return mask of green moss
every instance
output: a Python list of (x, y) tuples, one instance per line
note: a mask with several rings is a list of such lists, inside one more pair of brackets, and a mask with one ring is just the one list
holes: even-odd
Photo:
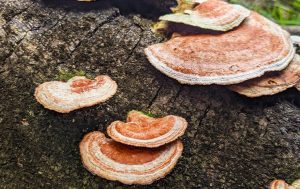
[(70, 71), (62, 69), (59, 69), (59, 73), (55, 76), (55, 80), (63, 81), (67, 81), (72, 78), (76, 76), (86, 76), (86, 73), (82, 70), (74, 70)]
[(167, 29), (168, 25), (166, 21), (157, 21), (159, 22), (154, 22), (151, 27), (152, 32), (153, 32), (159, 35), (160, 33), (164, 33), (162, 32)]
[(145, 115), (149, 117), (158, 117), (150, 112), (145, 112), (136, 110), (132, 110), (127, 113), (129, 114), (131, 112), (138, 112)]

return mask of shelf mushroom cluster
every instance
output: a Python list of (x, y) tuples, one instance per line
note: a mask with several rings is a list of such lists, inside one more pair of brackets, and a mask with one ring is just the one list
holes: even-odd
[[(266, 95), (272, 95), (297, 85), (300, 81), (299, 58), (296, 54), (293, 42), (297, 40), (297, 37), (291, 38), (290, 34), (284, 30), (278, 25), (264, 17), (239, 5), (235, 5), (219, 0), (186, 1), (178, 0), (179, 6), (174, 13), (160, 17), (161, 23), (157, 26), (159, 32), (162, 28), (166, 30), (176, 28), (171, 39), (165, 42), (152, 45), (146, 48), (145, 52), (151, 64), (160, 71), (170, 77), (175, 79), (184, 84), (197, 85), (209, 85), (213, 84), (230, 86), (229, 88), (241, 94), (251, 97), (256, 97)], [(171, 27), (177, 23), (181, 23), (181, 27)], [(182, 6), (187, 3), (190, 6)]]
[(183, 150), (183, 143), (177, 138), (183, 135), (187, 127), (187, 121), (180, 117), (171, 115), (161, 118), (155, 119), (137, 111), (131, 111), (128, 115), (126, 123), (119, 121), (113, 122), (107, 129), (108, 134), (112, 139), (106, 138), (104, 134), (99, 131), (91, 132), (84, 137), (80, 144), (80, 152), (83, 164), (91, 173), (110, 180), (119, 181), (125, 184), (137, 184), (146, 185), (164, 177), (173, 169), (181, 155)]
[[(185, 26), (174, 33), (171, 39), (166, 42), (149, 46), (144, 50), (152, 65), (165, 74), (185, 84), (196, 85), (209, 85), (213, 84), (226, 85), (230, 89), (246, 96), (253, 97), (275, 94), (295, 86), (300, 92), (300, 56), (296, 54), (293, 43), (300, 45), (300, 36), (291, 36), (279, 26), (266, 18), (239, 5), (230, 4), (220, 0), (178, 0), (178, 6), (172, 9), (174, 13), (160, 17), (161, 23), (157, 26), (168, 27), (174, 23), (179, 23)], [(105, 137), (103, 133), (99, 131), (88, 133), (80, 143), (80, 153), (83, 164), (91, 173), (110, 180), (119, 181), (125, 184), (150, 184), (157, 180), (166, 176), (174, 167), (178, 161), (183, 151), (183, 144), (178, 138), (184, 134), (188, 124), (184, 118), (172, 115), (161, 118), (153, 118), (138, 111), (132, 111), (128, 113), (126, 122), (116, 121), (109, 125), (107, 132), (111, 139)], [(92, 80), (79, 76), (73, 77), (68, 82), (55, 81), (43, 83), (35, 89), (35, 97), (44, 107), (62, 113), (67, 113), (80, 108), (92, 106), (108, 100), (116, 93), (117, 85), (109, 76), (101, 75)], [(300, 180), (295, 181), (291, 186), (282, 180), (275, 180), (270, 185), (269, 189), (300, 189)], [(195, 33), (188, 31), (192, 27), (192, 32), (197, 28)], [(79, 0), (83, 1), (93, 1), (91, 0)]]
[[(144, 185), (149, 184), (165, 176), (173, 169), (181, 155), (183, 150), (183, 144), (178, 138), (183, 135), (187, 127), (187, 122), (184, 118), (172, 115), (161, 118), (153, 118), (138, 111), (132, 111), (128, 113), (127, 122), (115, 121), (107, 129), (108, 134), (112, 139), (106, 138), (104, 134), (98, 131), (93, 132), (86, 135), (80, 144), (80, 153), (84, 166), (92, 173), (109, 180), (119, 181), (125, 184), (140, 184)], [(62, 113), (67, 113), (80, 108), (87, 107), (106, 101), (116, 93), (117, 85), (109, 76), (101, 75), (92, 80), (82, 76), (75, 76), (66, 82), (56, 81), (47, 82), (40, 85), (35, 89), (35, 96), (38, 102), (46, 108)]]

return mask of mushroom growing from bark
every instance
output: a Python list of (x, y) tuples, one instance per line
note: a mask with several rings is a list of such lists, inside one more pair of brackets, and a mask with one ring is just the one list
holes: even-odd
[(289, 189), (289, 185), (283, 180), (275, 180), (270, 184), (269, 189)]
[(187, 122), (184, 118), (172, 115), (167, 116), (162, 118), (153, 118), (146, 115), (140, 112), (136, 111), (132, 111), (128, 113), (127, 123), (119, 121), (114, 122), (108, 127), (107, 131), (109, 136), (116, 141), (125, 144), (133, 146), (151, 148), (158, 147), (171, 142), (175, 140), (179, 137), (183, 135), (187, 127)]
[(227, 31), (232, 29), (240, 25), (250, 14), (249, 10), (239, 5), (233, 5), (223, 1), (219, 0), (209, 0), (205, 1), (192, 1), (196, 6), (191, 6), (191, 2), (185, 3), (179, 1), (178, 8), (174, 8), (173, 11), (175, 13), (162, 16), (159, 19), (163, 21), (178, 23), (182, 23), (188, 25), (208, 29), (220, 31)]
[(269, 189), (300, 189), (300, 180), (296, 180), (292, 185), (287, 184), (284, 180), (275, 180), (270, 184)]
[(82, 76), (76, 76), (72, 78), (66, 82), (56, 81), (47, 82), (40, 85), (36, 88), (35, 92), (35, 96), (38, 102), (42, 104), (45, 108), (56, 111), (62, 113), (67, 113), (80, 108), (92, 106), (98, 104), (107, 100), (113, 96), (116, 92), (117, 88), (116, 82), (112, 80), (109, 76), (101, 75), (103, 76), (98, 76), (93, 80), (88, 79)]
[(226, 85), (239, 83), (251, 79), (261, 76), (266, 72), (273, 71), (278, 71), (286, 68), (296, 54), (289, 34), (276, 24), (256, 13), (252, 12), (251, 14), (242, 25), (234, 30), (221, 34), (196, 34), (185, 36), (181, 36), (175, 37), (166, 42), (158, 44), (152, 45), (144, 50), (151, 64), (159, 70), (170, 77), (175, 79), (184, 84), (199, 85), (206, 85), (215, 84)]
[(147, 148), (139, 148), (125, 145), (106, 138), (104, 134), (98, 131), (86, 135), (80, 144), (80, 153), (84, 166), (92, 173), (101, 177), (108, 179), (108, 180), (119, 181), (125, 184), (139, 184), (143, 185), (150, 184), (155, 181), (166, 176), (174, 167), (182, 153), (183, 149), (182, 143), (178, 140), (162, 147), (149, 149)]
[(280, 72), (273, 72), (267, 73), (261, 77), (246, 81), (242, 83), (230, 86), (228, 88), (236, 92), (249, 97), (257, 97), (267, 95), (273, 95), (280, 92), (284, 91), (289, 88), (294, 87), (299, 81), (300, 83), (300, 56), (296, 55), (294, 59), (289, 65), (286, 69)]

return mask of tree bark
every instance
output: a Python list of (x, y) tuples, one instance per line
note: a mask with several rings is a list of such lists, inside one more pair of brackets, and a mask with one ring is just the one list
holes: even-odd
[[(79, 4), (85, 7), (78, 8), (78, 3), (63, 5), (58, 1), (55, 6), (47, 2), (24, 0), (0, 0), (0, 87), (1, 91), (0, 102), (0, 178), (1, 188), (105, 188), (111, 189), (120, 188), (238, 188), (264, 188), (275, 178), (283, 178), (290, 181), (300, 176), (300, 95), (295, 89), (270, 97), (251, 99), (238, 95), (221, 86), (190, 86), (182, 85), (162, 74), (149, 64), (142, 50), (147, 46), (165, 40), (162, 36), (155, 36), (150, 30), (151, 21), (143, 17), (154, 18), (158, 16), (156, 11), (140, 11), (138, 6), (132, 10), (123, 4), (120, 11), (119, 4), (106, 5), (100, 0), (95, 4)], [(125, 186), (117, 182), (113, 182), (93, 176), (82, 166), (79, 154), (79, 142), (86, 133), (99, 129), (103, 132), (112, 121), (125, 119), (127, 112), (134, 109), (149, 112), (160, 116), (175, 114), (185, 117), (190, 124), (183, 138), (185, 148), (183, 155), (175, 169), (165, 178), (147, 187), (141, 186)], [(110, 100), (105, 103), (66, 114), (60, 114), (45, 109), (35, 101), (33, 94), (36, 86), (44, 82), (57, 79), (60, 69), (72, 71), (81, 70), (92, 76), (108, 73), (119, 85), (117, 94)], [(159, 12), (168, 10), (164, 7)]]

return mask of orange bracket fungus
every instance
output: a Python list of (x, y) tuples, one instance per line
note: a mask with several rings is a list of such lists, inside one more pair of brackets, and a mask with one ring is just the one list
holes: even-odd
[(119, 181), (125, 184), (139, 184), (143, 185), (150, 184), (155, 181), (166, 176), (174, 167), (182, 153), (183, 149), (182, 143), (178, 140), (164, 146), (157, 148), (139, 148), (125, 145), (106, 138), (105, 135), (98, 131), (86, 135), (80, 144), (80, 153), (84, 166), (92, 173), (101, 177), (114, 181)]
[(289, 185), (283, 180), (275, 180), (270, 184), (269, 189), (289, 189)]
[(171, 142), (175, 140), (179, 137), (183, 135), (187, 127), (187, 122), (184, 118), (172, 115), (161, 118), (156, 119), (148, 116), (140, 112), (136, 111), (132, 111), (128, 113), (127, 123), (119, 121), (114, 122), (108, 127), (107, 131), (109, 136), (116, 141), (132, 146), (153, 148), (154, 147), (158, 147)]
[(119, 122), (114, 122), (108, 127), (107, 132), (113, 139), (106, 138), (104, 134), (98, 131), (87, 134), (80, 144), (80, 153), (84, 166), (92, 173), (112, 181), (119, 181), (125, 184), (138, 184), (145, 185), (150, 184), (159, 179), (164, 177), (173, 169), (181, 155), (183, 150), (183, 145), (180, 140), (175, 140), (180, 136), (184, 134), (188, 123), (183, 118), (175, 116), (168, 116), (156, 119), (148, 116), (138, 111), (130, 111), (127, 117), (127, 123)]
[(117, 83), (107, 76), (103, 75), (101, 76), (97, 76), (94, 81), (82, 76), (76, 76), (66, 82), (56, 81), (47, 82), (40, 85), (36, 88), (35, 92), (35, 96), (38, 102), (42, 104), (46, 108), (62, 113), (67, 113), (80, 108), (92, 106), (98, 104), (107, 100), (113, 96), (116, 92), (117, 88)]
[(261, 76), (266, 72), (271, 71), (278, 71), (286, 68), (296, 54), (289, 34), (276, 24), (253, 11), (242, 25), (234, 30), (221, 34), (196, 34), (185, 36), (181, 36), (175, 37), (166, 42), (149, 46), (144, 50), (151, 64), (159, 70), (168, 76), (175, 79), (184, 84), (199, 85), (206, 85), (215, 84), (226, 85), (239, 83), (251, 79)]
[(249, 97), (257, 97), (265, 95), (272, 95), (283, 91), (289, 88), (294, 87), (299, 81), (300, 83), (300, 56), (296, 55), (294, 59), (289, 65), (286, 69), (280, 72), (271, 72), (266, 74), (261, 77), (246, 81), (242, 83), (230, 86), (228, 88), (236, 92)]
[(292, 183), (292, 185), (287, 184), (284, 180), (275, 180), (270, 184), (269, 189), (300, 189), (300, 179), (297, 180)]
[[(197, 27), (219, 31), (227, 31), (232, 29), (238, 26), (250, 15), (250, 11), (242, 6), (238, 5), (233, 5), (223, 1), (217, 0), (209, 0), (205, 1), (197, 1), (185, 2), (178, 1), (178, 7), (173, 9), (175, 13), (162, 16), (159, 19), (163, 21), (171, 22), (180, 23)], [(197, 5), (193, 7), (191, 6), (191, 2)]]

